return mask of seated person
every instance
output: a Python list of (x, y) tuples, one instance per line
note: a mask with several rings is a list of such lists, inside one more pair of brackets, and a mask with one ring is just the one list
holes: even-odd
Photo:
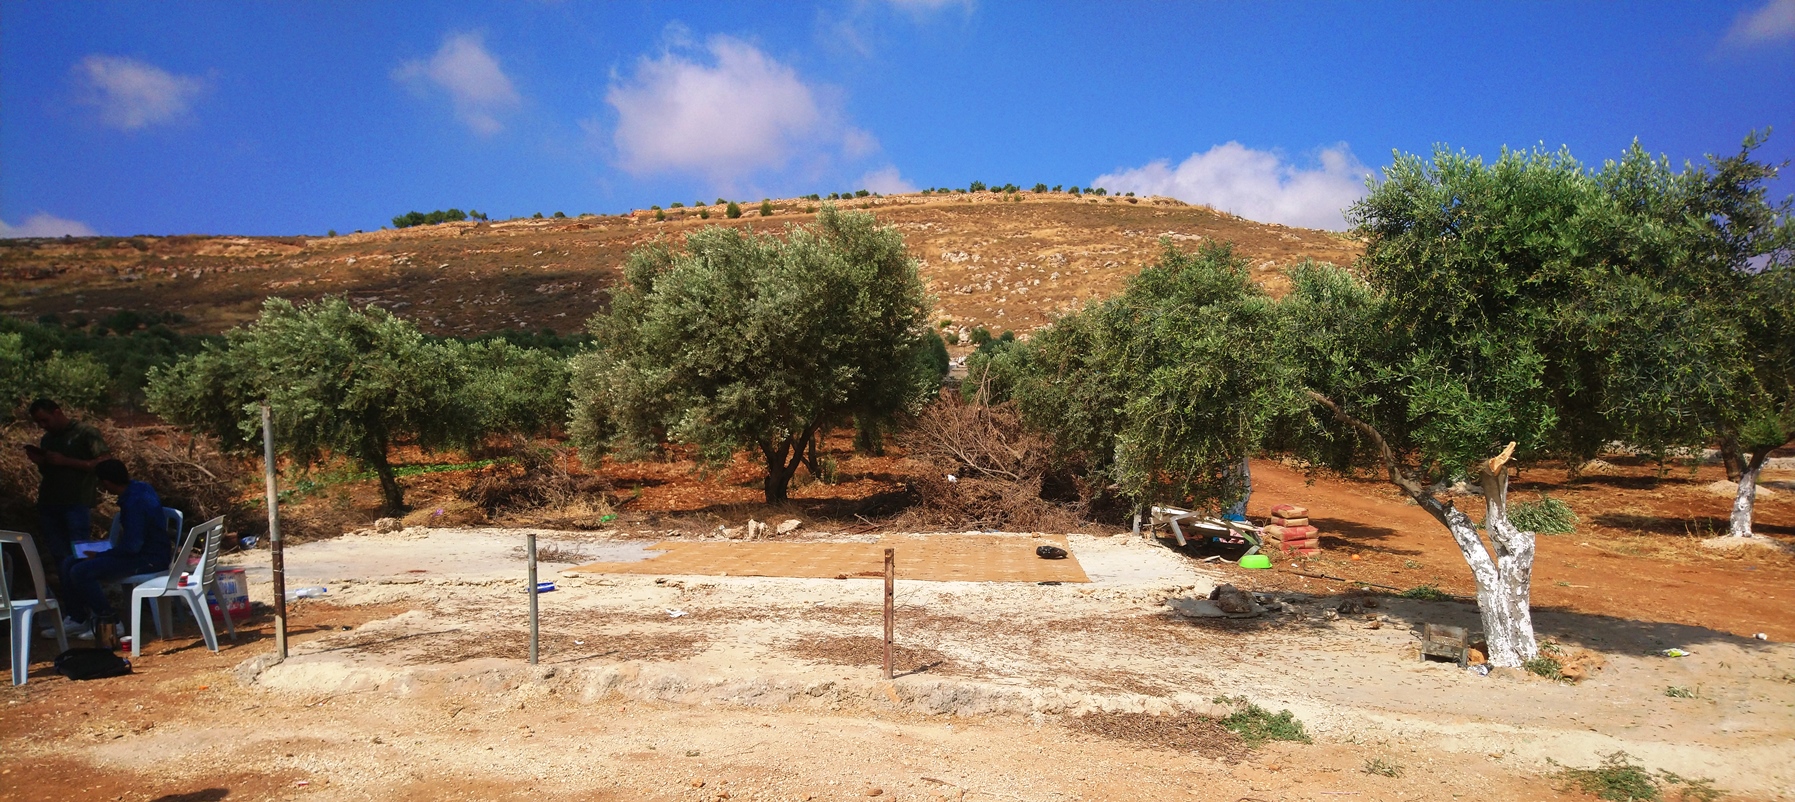
[(118, 459), (107, 459), (94, 468), (100, 489), (118, 497), (119, 522), (109, 550), (83, 558), (69, 557), (62, 566), (65, 626), (71, 636), (84, 639), (93, 638), (93, 625), (101, 618), (111, 618), (114, 612), (103, 591), (101, 582), (118, 580), (132, 575), (165, 570), (172, 559), (172, 546), (158, 494), (147, 482), (130, 480), (126, 466)]

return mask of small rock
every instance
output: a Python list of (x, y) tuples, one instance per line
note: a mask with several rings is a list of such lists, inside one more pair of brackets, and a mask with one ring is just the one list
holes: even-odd
[(1339, 619), (1339, 613), (1333, 609), (1327, 609), (1329, 610), (1324, 610), (1323, 615), (1324, 620), (1333, 621)]
[(788, 519), (778, 524), (775, 530), (776, 534), (782, 535), (791, 533), (802, 526), (802, 521), (798, 519)]
[(884, 793), (882, 789), (878, 788), (872, 788), (867, 790), (865, 795), (869, 797), (876, 797), (880, 796)]
[(388, 517), (377, 519), (374, 525), (375, 531), (379, 533), (390, 533), (399, 531), (401, 527), (400, 521), (396, 518)]
[(1218, 586), (1211, 592), (1210, 597), (1223, 612), (1231, 614), (1251, 613), (1255, 611), (1255, 607), (1251, 597), (1247, 593), (1236, 588), (1230, 584), (1223, 584)]

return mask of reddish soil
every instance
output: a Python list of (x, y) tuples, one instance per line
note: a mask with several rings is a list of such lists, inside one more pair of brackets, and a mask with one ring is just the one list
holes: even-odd
[[(1542, 491), (1569, 504), (1583, 519), (1573, 534), (1539, 536), (1533, 579), (1533, 605), (1536, 612), (1600, 616), (1642, 624), (1668, 623), (1749, 637), (1759, 632), (1780, 643), (1795, 640), (1795, 624), (1787, 614), (1795, 598), (1795, 556), (1766, 548), (1719, 552), (1701, 548), (1700, 540), (1724, 533), (1731, 499), (1709, 492), (1705, 486), (1725, 476), (1719, 466), (1673, 468), (1660, 478), (1655, 465), (1617, 458), (1614, 474), (1569, 481), (1561, 468), (1528, 468), (1511, 487), (1511, 501), (1527, 501)], [(1406, 589), (1428, 584), (1462, 597), (1474, 597), (1475, 589), (1469, 570), (1447, 531), (1389, 483), (1372, 479), (1308, 478), (1301, 472), (1275, 462), (1253, 463), (1254, 492), (1248, 514), (1265, 517), (1276, 503), (1294, 503), (1309, 507), (1312, 523), (1322, 531), (1323, 555), (1310, 558), (1276, 560), (1276, 572), (1238, 571), (1254, 587), (1319, 590), (1342, 588), (1342, 583), (1299, 577), (1295, 572), (1328, 575)], [(1754, 531), (1795, 546), (1795, 503), (1788, 492), (1757, 500)], [(1482, 518), (1482, 497), (1464, 496), (1456, 501), (1475, 518)]]

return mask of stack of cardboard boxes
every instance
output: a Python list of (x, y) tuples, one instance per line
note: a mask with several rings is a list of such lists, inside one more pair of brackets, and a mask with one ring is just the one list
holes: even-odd
[(1309, 512), (1305, 507), (1287, 504), (1280, 504), (1272, 508), (1272, 523), (1261, 529), (1265, 546), (1276, 548), (1286, 554), (1309, 556), (1320, 554), (1320, 536), (1316, 527), (1310, 525)]

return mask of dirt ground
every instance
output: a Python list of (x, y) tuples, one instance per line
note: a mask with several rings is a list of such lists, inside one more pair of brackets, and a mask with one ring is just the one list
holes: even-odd
[[(1576, 685), (1501, 670), (1488, 677), (1416, 658), (1421, 623), (1476, 624), (1472, 605), (1374, 595), (1376, 607), (1330, 616), (1351, 585), (1302, 573), (1408, 588), (1425, 584), (1468, 596), (1469, 576), (1447, 537), (1423, 514), (1374, 482), (1308, 477), (1276, 463), (1255, 463), (1254, 514), (1281, 502), (1305, 503), (1324, 532), (1325, 555), (1254, 572), (1118, 532), (1068, 536), (1090, 585), (899, 581), (896, 679), (882, 679), (878, 581), (562, 573), (577, 562), (640, 559), (652, 538), (720, 537), (638, 523), (599, 532), (538, 531), (557, 590), (543, 596), (542, 664), (527, 665), (521, 530), (496, 528), (366, 531), (295, 546), (288, 554), (289, 586), (326, 585), (327, 597), (293, 604), (293, 658), (274, 666), (265, 612), (238, 643), (210, 654), (187, 628), (170, 641), (151, 641), (132, 676), (74, 684), (36, 662), (30, 684), (7, 691), (0, 726), (0, 797), (11, 799), (507, 799), (547, 795), (587, 799), (1214, 799), (1218, 800), (1585, 799), (1553, 778), (1559, 765), (1588, 766), (1619, 750), (1653, 770), (1712, 780), (1731, 799), (1795, 799), (1795, 651), (1787, 618), (1795, 561), (1778, 550), (1714, 553), (1698, 546), (1729, 501), (1710, 490), (1717, 468), (1669, 473), (1617, 459), (1611, 475), (1567, 483), (1561, 471), (1527, 470), (1516, 495), (1547, 489), (1585, 516), (1576, 534), (1541, 537), (1534, 587), (1539, 635), (1567, 653), (1595, 652), (1606, 665)], [(1314, 742), (1247, 746), (1203, 719), (1232, 711), (1218, 697), (1238, 697), (1300, 718)], [(1221, 581), (1261, 592), (1265, 613), (1244, 621), (1186, 618), (1175, 609)], [(1767, 477), (1758, 529), (1786, 543), (1795, 537), (1786, 473)], [(257, 599), (269, 601), (264, 551), (231, 557), (250, 570)], [(872, 539), (873, 534), (803, 527), (790, 540)]]

